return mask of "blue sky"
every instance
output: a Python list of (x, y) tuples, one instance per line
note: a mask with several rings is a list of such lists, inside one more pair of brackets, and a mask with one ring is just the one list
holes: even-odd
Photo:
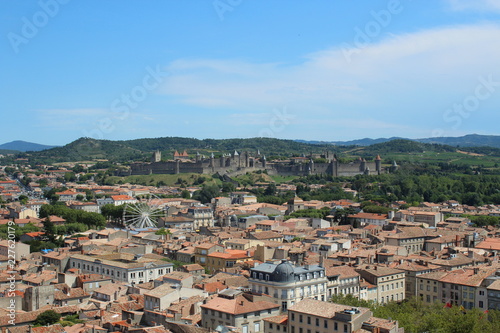
[(397, 136), (415, 138), (438, 136), (458, 136), (471, 133), (498, 134), (500, 118), (500, 0), (438, 0), (434, 1), (396, 0), (377, 1), (219, 0), (180, 1), (166, 0), (51, 0), (29, 1), (5, 0), (0, 2), (0, 98), (1, 120), (0, 143), (16, 140), (62, 145), (84, 136), (112, 140), (173, 136), (203, 138), (268, 137), (330, 141)]

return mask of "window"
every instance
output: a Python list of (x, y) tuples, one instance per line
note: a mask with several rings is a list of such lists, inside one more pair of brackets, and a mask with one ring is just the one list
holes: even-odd
[(302, 323), (303, 321), (303, 316), (301, 315), (299, 315), (299, 323)]
[(334, 322), (334, 330), (337, 331), (338, 329), (338, 323), (336, 322)]
[(484, 291), (479, 291), (479, 295), (483, 296), (484, 295)]
[(344, 329), (344, 333), (348, 333), (348, 325), (346, 324), (343, 325)]
[(273, 329), (273, 324), (271, 323), (269, 323), (269, 328), (272, 329)]
[(248, 333), (248, 325), (242, 325), (242, 333)]
[(316, 318), (315, 320), (316, 326), (319, 326), (320, 325), (319, 320), (319, 318)]
[(255, 313), (254, 311), (254, 316), (259, 316), (260, 315), (260, 311), (256, 311)]
[(295, 321), (295, 315), (292, 311), (291, 316), (291, 321)]
[(482, 308), (484, 307), (484, 305), (483, 301), (479, 301), (479, 307)]
[(226, 319), (229, 320), (230, 320), (230, 315), (228, 314), (226, 314)]
[(309, 315), (307, 318), (307, 324), (310, 325), (311, 323), (311, 318)]
[(328, 321), (326, 320), (324, 320), (324, 328), (328, 328)]

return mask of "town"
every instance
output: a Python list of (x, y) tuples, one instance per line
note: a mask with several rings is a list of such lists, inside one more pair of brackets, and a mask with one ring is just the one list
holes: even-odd
[[(244, 333), (375, 332), (403, 332), (404, 328), (396, 319), (376, 317), (368, 305), (387, 306), (415, 300), (429, 306), (440, 304), (441, 308), (486, 313), (500, 309), (499, 230), (495, 224), (479, 225), (477, 220), (500, 217), (500, 207), (492, 204), (470, 205), (454, 200), (439, 202), (409, 202), (398, 200), (382, 205), (374, 200), (363, 200), (354, 183), (342, 178), (343, 185), (335, 200), (306, 200), (300, 197), (306, 187), (320, 191), (328, 188), (321, 176), (308, 172), (293, 181), (274, 182), (262, 169), (249, 173), (247, 164), (235, 168), (241, 175), (261, 177), (243, 186), (227, 175), (221, 187), (205, 182), (213, 179), (204, 173), (191, 175), (192, 183), (179, 178), (176, 184), (145, 185), (128, 183), (106, 185), (96, 182), (101, 162), (30, 166), (23, 160), (16, 164), (2, 165), (0, 177), (1, 217), (0, 222), (1, 296), (2, 308), (1, 327), (11, 332), (108, 332), (240, 332)], [(367, 162), (359, 158), (351, 164), (351, 175), (370, 176), (360, 165)], [(312, 157), (295, 160), (296, 169), (310, 168)], [(267, 198), (287, 194), (287, 201), (261, 200), (259, 193), (265, 193)], [(173, 155), (176, 164), (187, 163), (187, 153)], [(396, 163), (387, 163), (383, 170), (397, 171)], [(354, 300), (365, 306), (342, 304)]]

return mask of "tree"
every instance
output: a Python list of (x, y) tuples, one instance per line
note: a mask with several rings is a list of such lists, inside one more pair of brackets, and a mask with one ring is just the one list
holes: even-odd
[(21, 204), (24, 205), (27, 203), (29, 198), (25, 195), (20, 195), (19, 198), (18, 198)]
[(161, 228), (155, 232), (155, 235), (164, 235), (171, 234), (170, 230), (169, 229)]
[(222, 192), (227, 193), (235, 191), (235, 189), (236, 189), (234, 184), (230, 182), (223, 182), (222, 185)]
[(191, 197), (191, 193), (187, 190), (182, 190), (181, 195), (182, 198), (186, 199), (190, 199)]
[(194, 199), (197, 200), (201, 201), (203, 203), (208, 203), (212, 200), (211, 199), (220, 195), (220, 190), (218, 186), (214, 184), (215, 185), (205, 185), (201, 190), (196, 192), (193, 196)]
[(38, 315), (34, 323), (41, 326), (52, 325), (56, 323), (60, 320), (61, 316), (61, 315), (53, 310), (48, 310)]
[(48, 238), (50, 242), (54, 242), (55, 241), (56, 229), (54, 223), (52, 222), (51, 221), (49, 217), (46, 217), (46, 218), (43, 223), (45, 234)]
[(275, 184), (274, 183), (270, 183), (266, 188), (264, 191), (264, 195), (267, 196), (274, 196), (276, 194), (277, 188)]

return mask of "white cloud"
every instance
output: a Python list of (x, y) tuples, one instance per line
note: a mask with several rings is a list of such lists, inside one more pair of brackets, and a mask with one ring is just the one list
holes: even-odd
[[(400, 132), (395, 135), (404, 135), (410, 126), (421, 126), (420, 130), (414, 129), (419, 135), (430, 134), (434, 127), (443, 125), (443, 112), (455, 102), (459, 102), (474, 90), (478, 77), (491, 75), (500, 82), (500, 68), (497, 63), (500, 58), (500, 25), (483, 24), (440, 28), (393, 36), (360, 49), (355, 49), (350, 62), (344, 57), (346, 50), (337, 47), (306, 55), (302, 63), (294, 65), (252, 63), (239, 60), (216, 60), (210, 59), (192, 60), (184, 59), (171, 63), (168, 69), (170, 74), (160, 92), (176, 97), (181, 104), (211, 108), (220, 111), (227, 110), (228, 114), (242, 113), (250, 116), (230, 116), (226, 121), (233, 124), (265, 125), (261, 114), (286, 105), (297, 114), (297, 122), (306, 124), (312, 119), (335, 119), (337, 128), (349, 123), (349, 119), (358, 119), (358, 130), (365, 131), (359, 120), (365, 119), (377, 119), (383, 124), (394, 124), (384, 128)], [(372, 120), (366, 124), (377, 125)]]

